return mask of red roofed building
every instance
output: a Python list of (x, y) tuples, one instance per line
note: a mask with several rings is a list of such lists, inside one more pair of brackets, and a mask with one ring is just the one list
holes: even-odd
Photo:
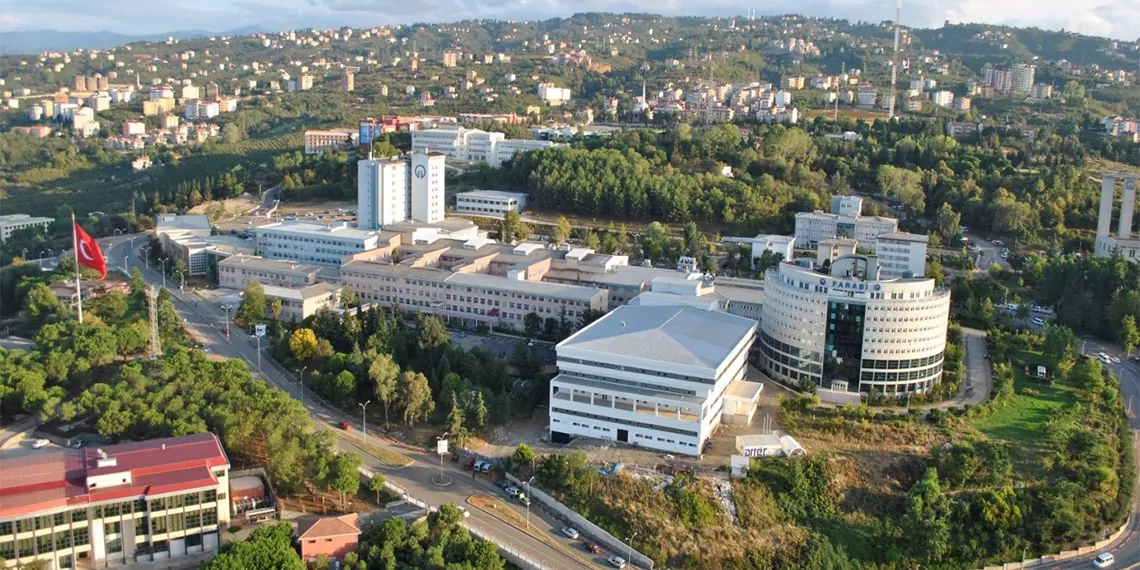
[(103, 567), (136, 562), (145, 562), (218, 549), (220, 528), (227, 526), (231, 515), (227, 495), (230, 464), (217, 437), (209, 433), (94, 448), (42, 452), (14, 458), (0, 458), (0, 563), (5, 568), (43, 559), (51, 569)]
[(322, 554), (335, 559), (343, 559), (344, 555), (356, 549), (361, 531), (357, 524), (357, 514), (349, 514), (338, 517), (313, 518), (300, 521), (298, 525), (297, 533), (300, 546), (300, 554), (303, 561), (311, 561)]

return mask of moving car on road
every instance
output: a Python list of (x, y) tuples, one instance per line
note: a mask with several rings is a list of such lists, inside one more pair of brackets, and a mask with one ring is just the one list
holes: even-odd
[(582, 543), (584, 549), (589, 552), (593, 554), (597, 554), (601, 553), (601, 548), (595, 543), (590, 541), (586, 541)]
[(37, 439), (32, 442), (31, 447), (34, 449), (42, 449), (50, 444), (49, 440), (45, 439)]
[(1094, 566), (1098, 568), (1105, 568), (1110, 566), (1115, 562), (1114, 556), (1110, 553), (1103, 553), (1094, 558)]
[(575, 539), (579, 538), (579, 532), (572, 527), (564, 527), (560, 529), (560, 533), (567, 537), (571, 539)]
[(614, 555), (610, 557), (607, 561), (610, 565), (616, 568), (620, 569), (624, 569), (626, 566), (626, 561), (622, 557)]

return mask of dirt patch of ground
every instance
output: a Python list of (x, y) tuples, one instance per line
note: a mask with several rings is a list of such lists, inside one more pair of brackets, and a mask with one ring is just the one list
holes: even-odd
[(259, 206), (260, 202), (254, 197), (248, 194), (244, 194), (238, 197), (219, 201), (213, 201), (205, 202), (189, 210), (188, 214), (204, 215), (208, 215), (212, 221), (231, 218), (244, 215), (251, 210)]

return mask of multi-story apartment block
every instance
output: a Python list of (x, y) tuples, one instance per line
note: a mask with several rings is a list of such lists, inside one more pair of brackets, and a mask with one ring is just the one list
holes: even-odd
[(523, 329), (526, 315), (532, 313), (566, 322), (576, 328), (586, 310), (603, 311), (607, 309), (607, 291), (596, 287), (544, 282), (542, 277), (556, 265), (565, 265), (564, 256), (571, 257), (576, 253), (548, 249), (540, 244), (501, 245), (483, 237), (464, 241), (440, 238), (435, 231), (411, 228), (401, 232), (382, 232), (387, 242), (385, 246), (358, 256), (341, 267), (341, 283), (357, 292), (365, 302), (397, 303), (473, 327)]
[[(825, 213), (821, 211), (797, 213), (795, 217), (795, 239), (797, 244), (810, 248), (815, 247), (820, 241), (837, 237), (854, 239), (873, 245), (879, 235), (896, 232), (898, 228), (898, 219), (875, 216), (864, 216), (852, 213), (851, 209), (840, 206), (839, 213)], [(835, 212), (836, 202), (831, 206)]]
[(903, 278), (920, 278), (925, 276), (928, 236), (904, 232), (895, 232), (879, 235), (876, 240), (875, 252), (880, 264), (880, 277), (884, 279)]
[(218, 550), (220, 532), (230, 521), (229, 480), (230, 464), (217, 437), (208, 433), (94, 448), (48, 451), (0, 460), (0, 563), (0, 567), (15, 568), (39, 562), (50, 568), (101, 568), (166, 559)]
[(831, 260), (829, 273), (783, 262), (767, 274), (760, 337), (761, 366), (771, 377), (795, 385), (808, 381), (822, 388), (840, 392), (903, 395), (909, 392), (927, 392), (941, 380), (949, 315), (950, 295), (948, 290), (937, 287), (933, 279), (882, 279), (880, 262), (873, 256), (845, 253)]
[(321, 154), (328, 150), (345, 151), (356, 145), (359, 138), (358, 130), (349, 128), (337, 128), (325, 130), (310, 130), (305, 132), (305, 154)]
[(376, 232), (349, 227), (346, 223), (327, 225), (304, 222), (282, 222), (259, 227), (254, 230), (257, 253), (269, 259), (293, 261), (301, 263), (325, 266), (339, 266), (344, 256), (363, 252), (377, 248), (380, 244), (380, 237)]
[(47, 227), (54, 221), (54, 218), (44, 217), (35, 217), (24, 214), (11, 214), (7, 215), (0, 215), (0, 244), (5, 241), (16, 231), (26, 229), (40, 229), (46, 231)]
[(755, 320), (687, 306), (665, 305), (622, 306), (557, 345), (558, 374), (550, 383), (550, 440), (562, 444), (577, 436), (591, 437), (693, 456), (701, 455), (712, 432), (723, 423), (748, 423), (753, 416), (762, 386), (745, 380), (749, 353), (758, 326)]
[[(338, 307), (341, 287), (332, 283), (323, 282), (298, 288), (292, 288), (269, 285), (262, 285), (267, 301), (277, 300), (281, 301), (281, 312), (276, 318), (286, 321), (294, 320), (299, 321), (324, 310), (332, 309)], [(272, 317), (271, 311), (272, 304), (267, 304), (267, 316)]]
[(457, 52), (453, 51), (444, 51), (442, 54), (442, 63), (444, 67), (456, 67), (458, 59), (461, 55)]
[(271, 260), (253, 256), (235, 255), (218, 262), (218, 282), (221, 287), (240, 290), (245, 288), (252, 280), (264, 285), (295, 289), (306, 287), (317, 283), (321, 267), (280, 260)]
[(1018, 64), (1013, 67), (1011, 74), (1011, 84), (1012, 90), (1015, 95), (1027, 96), (1031, 94), (1034, 84), (1036, 67), (1028, 64)]
[(506, 139), (502, 133), (488, 132), (477, 129), (470, 129), (458, 126), (447, 126), (433, 129), (417, 130), (412, 132), (412, 146), (415, 151), (439, 152), (452, 159), (485, 162), (494, 167), (498, 167), (516, 153), (562, 146), (562, 144), (549, 141), (518, 139)]
[(528, 199), (528, 194), (488, 190), (475, 190), (456, 194), (456, 213), (462, 213), (500, 217), (509, 211), (521, 212), (525, 207)]
[(362, 160), (358, 162), (358, 227), (368, 230), (376, 230), (390, 224), (411, 220), (429, 223), (441, 222), (445, 215), (445, 158), (443, 154), (414, 152), (401, 158)]
[(940, 90), (931, 94), (931, 99), (934, 104), (940, 107), (947, 108), (952, 106), (955, 98), (953, 93), (947, 90)]

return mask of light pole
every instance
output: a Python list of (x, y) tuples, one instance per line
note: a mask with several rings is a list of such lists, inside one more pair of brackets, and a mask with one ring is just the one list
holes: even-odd
[(632, 554), (633, 550), (632, 545), (632, 540), (636, 537), (638, 533), (634, 532), (631, 537), (627, 538), (628, 546), (629, 546), (627, 556), (627, 561), (631, 567), (633, 566), (632, 561)]
[(185, 275), (185, 271), (178, 271), (181, 280), (180, 285), (180, 292), (184, 293)]
[(52, 250), (49, 248), (40, 252), (39, 259), (39, 264), (41, 269), (43, 269), (43, 265), (45, 257), (44, 254), (46, 253), (48, 254), (47, 258), (51, 259), (50, 258), (52, 254)]
[(371, 399), (369, 401), (362, 403), (357, 404), (362, 408), (362, 430), (363, 438), (366, 443), (367, 440), (366, 417), (366, 409), (367, 405), (371, 403)]
[(300, 387), (302, 404), (303, 408), (305, 407), (305, 393), (303, 381), (304, 374), (308, 367), (308, 365), (297, 370), (299, 374)]
[(123, 230), (118, 228), (114, 228), (116, 229), (113, 229), (113, 236), (116, 237), (123, 235), (126, 232)]
[(230, 339), (230, 329), (229, 312), (234, 306), (230, 304), (225, 304), (221, 306), (225, 313), (226, 318), (225, 325), (225, 333), (228, 342)]
[(530, 487), (535, 477), (533, 475), (529, 480), (524, 482), (526, 489), (526, 495), (528, 500), (526, 504), (526, 527), (529, 532), (529, 517), (531, 497), (531, 489)]
[(21, 257), (22, 260), (26, 260), (27, 258), (27, 254), (28, 248), (23, 248), (22, 254)]
[(144, 254), (144, 261), (146, 265), (146, 267), (149, 271), (149, 252), (151, 248), (151, 246), (144, 246), (142, 250)]

